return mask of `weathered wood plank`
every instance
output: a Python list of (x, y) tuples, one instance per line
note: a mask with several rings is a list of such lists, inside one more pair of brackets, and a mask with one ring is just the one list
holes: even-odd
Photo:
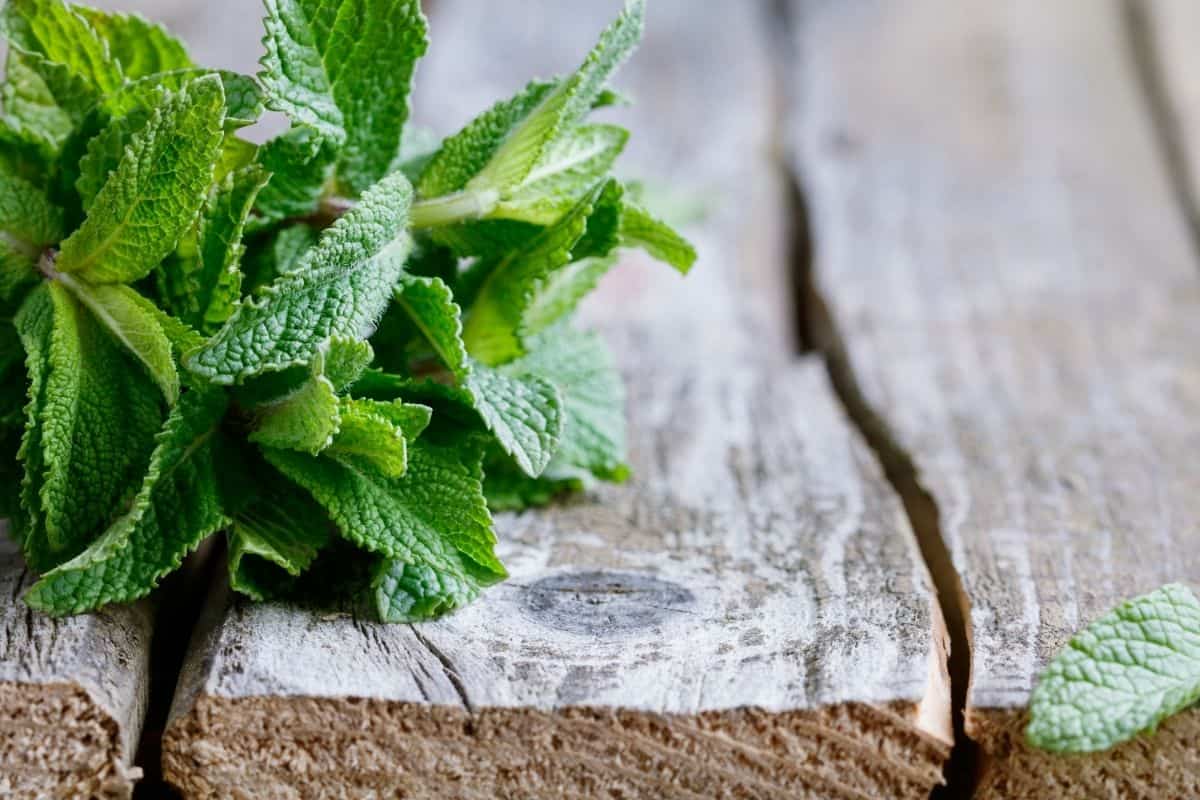
[[(771, 152), (774, 100), (759, 5), (700, 15), (688, 0), (653, 2), (648, 41), (620, 82), (636, 96), (632, 160), (650, 175), (713, 199), (711, 217), (691, 230), (703, 257), (687, 282), (635, 255), (611, 277), (587, 313), (616, 346), (629, 381), (633, 480), (546, 511), (500, 518), (501, 551), (513, 578), (449, 619), (418, 626), (388, 626), (218, 598), (185, 672), (165, 747), (165, 771), (191, 797), (409, 796), (414, 797), (924, 797), (938, 779), (950, 743), (943, 631), (903, 510), (839, 408), (817, 363), (790, 364), (782, 193)], [(439, 1), (417, 104), (448, 130), (527, 79), (571, 67), (619, 4)]]
[(1200, 378), (1194, 345), (1200, 335), (1200, 280), (1130, 60), (1119, 2), (934, 0), (889, 3), (798, 2), (795, 138), (797, 161), (813, 208), (817, 289), (831, 309), (862, 389), (940, 506), (941, 528), (969, 599), (974, 666), (966, 722), (985, 752), (981, 797), (1179, 797), (1200, 795), (1195, 742), (1200, 712), (1185, 713), (1156, 737), (1089, 758), (1063, 759), (1029, 751), (1023, 744), (1024, 709), (1037, 673), (1074, 632), (1123, 599), (1173, 580), (1200, 580)]
[(15, 546), (7, 538), (6, 523), (0, 521), (0, 626), (0, 796), (7, 798), (85, 797), (128, 798), (139, 772), (131, 766), (143, 719), (147, 696), (151, 615), (146, 604), (108, 609), (97, 614), (56, 620), (29, 609), (18, 598), (33, 583)]

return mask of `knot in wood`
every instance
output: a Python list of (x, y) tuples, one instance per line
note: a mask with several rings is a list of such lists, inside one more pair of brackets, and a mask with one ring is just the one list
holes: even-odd
[(690, 613), (696, 599), (691, 591), (677, 584), (644, 574), (606, 571), (601, 570), (566, 573), (550, 576), (527, 587), (523, 603), (527, 612), (542, 624), (552, 628), (589, 636), (613, 636), (657, 625), (674, 615)]

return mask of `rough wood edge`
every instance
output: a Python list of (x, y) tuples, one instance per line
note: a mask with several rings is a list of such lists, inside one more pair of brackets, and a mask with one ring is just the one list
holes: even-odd
[(1194, 708), (1164, 722), (1153, 736), (1142, 736), (1108, 751), (1088, 755), (1066, 756), (1041, 751), (1026, 744), (1024, 734), (1029, 715), (1025, 709), (973, 708), (967, 710), (967, 732), (984, 750), (976, 800), (1039, 800), (1052, 797), (1064, 800), (1097, 800), (1101, 798), (1190, 798), (1200, 796), (1200, 751), (1195, 744), (1200, 738), (1200, 709)]
[(912, 720), (920, 713), (911, 703), (882, 706), (844, 704), (811, 711), (773, 713), (751, 708), (677, 716), (584, 707), (547, 711), (528, 709), (465, 709), (353, 698), (218, 698), (202, 694), (189, 714), (176, 720), (167, 733), (163, 772), (189, 798), (280, 798), (318, 795), (324, 779), (343, 796), (392, 796), (440, 798), (700, 797), (924, 798), (939, 781), (949, 744), (918, 731)]
[(133, 751), (125, 742), (128, 724), (124, 725), (89, 690), (77, 683), (42, 683), (0, 681), (0, 795), (7, 798), (86, 797), (121, 799), (131, 797), (134, 785), (141, 776), (141, 769), (131, 766)]

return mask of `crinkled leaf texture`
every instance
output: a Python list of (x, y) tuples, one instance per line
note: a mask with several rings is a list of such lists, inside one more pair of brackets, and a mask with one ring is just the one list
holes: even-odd
[(31, 293), (14, 320), (26, 351), (30, 393), (21, 457), (26, 473), (22, 495), (25, 556), (32, 567), (42, 572), (79, 553), (110, 521), (114, 513), (131, 497), (143, 473), (161, 420), (159, 393), (146, 371), (128, 355), (83, 305), (61, 284), (48, 282)]
[(18, 297), (21, 289), (36, 280), (35, 265), (46, 247), (59, 241), (63, 235), (63, 213), (53, 205), (45, 193), (21, 177), (0, 168), (0, 305)]
[(215, 383), (229, 384), (260, 373), (308, 363), (331, 337), (361, 337), (370, 333), (387, 305), (412, 243), (405, 225), (413, 192), (404, 176), (394, 172), (370, 189), (358, 204), (326, 231), (315, 248), (306, 252), (294, 269), (279, 277), (259, 295), (244, 302), (207, 345), (188, 359), (188, 366), (194, 373)]
[(120, 162), (92, 202), (91, 211), (81, 227), (63, 243), (56, 267), (60, 272), (77, 274), (93, 283), (132, 282), (144, 277), (174, 249), (181, 236), (193, 221), (207, 193), (223, 136), (224, 95), (220, 79), (215, 75), (193, 81), (178, 92), (168, 96), (132, 140)]
[[(325, 456), (315, 457), (284, 450), (265, 450), (268, 460), (288, 477), (305, 488), (325, 507), (344, 538), (393, 562), (411, 565), (420, 574), (436, 577), (438, 600), (435, 604), (440, 611), (454, 609), (474, 599), (483, 588), (505, 578), (505, 570), (494, 554), (495, 537), (482, 489), (481, 452), (477, 445), (457, 444), (446, 446), (417, 440), (410, 449), (407, 470), (401, 479), (390, 479), (376, 471), (355, 468)], [(411, 582), (400, 581), (379, 597), (381, 616), (392, 621), (421, 618), (420, 611), (432, 605)], [(410, 595), (411, 603), (392, 595), (396, 592)]]
[(267, 0), (264, 70), (260, 76), (272, 106), (341, 145), (336, 171), (338, 180), (349, 194), (359, 194), (384, 175), (399, 151), (403, 128), (408, 116), (408, 98), (414, 67), (428, 46), (427, 27), (418, 0)]
[(227, 525), (220, 498), (215, 454), (219, 441), (219, 425), (227, 406), (226, 394), (217, 388), (187, 391), (170, 414), (160, 433), (146, 474), (129, 510), (117, 519), (94, 543), (73, 559), (47, 572), (24, 596), (30, 606), (54, 614), (77, 613), (115, 602), (128, 602), (148, 594), (164, 576), (178, 568), (184, 557), (198, 546), (203, 539)]
[(1047, 667), (1033, 693), (1030, 706), (1031, 718), (1026, 734), (1031, 745), (1054, 752), (1080, 753), (1104, 750), (1143, 733), (1152, 732), (1164, 719), (1200, 701), (1200, 604), (1188, 588), (1173, 583), (1151, 593), (1126, 602), (1072, 638), (1064, 650)]

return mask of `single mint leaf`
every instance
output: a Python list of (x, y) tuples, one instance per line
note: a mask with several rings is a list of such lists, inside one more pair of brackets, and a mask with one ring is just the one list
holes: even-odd
[(96, 101), (96, 93), (88, 83), (71, 73), (66, 66), (51, 63), (42, 57), (16, 48), (10, 48), (6, 62), (5, 82), (0, 86), (0, 96), (3, 100), (4, 121), (9, 129), (20, 139), (36, 143), (37, 148), (45, 153), (56, 154), (70, 135), (74, 126)]
[(464, 380), (468, 370), (468, 357), (462, 338), (461, 310), (455, 302), (452, 292), (445, 282), (438, 278), (403, 275), (394, 293), (395, 302), (409, 317), (445, 366), (449, 369), (456, 380)]
[(63, 234), (63, 214), (46, 196), (43, 192), (19, 176), (0, 170), (0, 304), (14, 300), (22, 289), (37, 279), (36, 265), (45, 248), (59, 241)]
[(408, 468), (403, 478), (390, 480), (377, 472), (355, 470), (327, 457), (314, 457), (288, 451), (266, 450), (267, 459), (292, 480), (308, 489), (334, 520), (343, 537), (362, 548), (396, 561), (426, 566), (470, 587), (473, 593), (506, 577), (504, 569), (494, 554), (495, 536), (481, 486), (481, 452), (477, 446), (446, 446), (417, 441), (408, 450)]
[(108, 44), (78, 10), (59, 0), (8, 0), (0, 17), (4, 30), (12, 47), (40, 56), (67, 69), (72, 75), (84, 80), (101, 94), (111, 92), (121, 84), (123, 76), (119, 63), (111, 54)]
[(1031, 718), (1025, 734), (1031, 745), (1054, 752), (1075, 753), (1102, 751), (1143, 733), (1152, 732), (1164, 719), (1200, 701), (1200, 604), (1188, 588), (1173, 583), (1151, 593), (1126, 602), (1075, 636), (1047, 667), (1034, 690), (1030, 705)]
[(255, 429), (249, 436), (251, 441), (267, 446), (318, 454), (332, 443), (342, 424), (340, 403), (333, 384), (323, 375), (318, 374), (303, 383), (298, 390), (276, 401), (257, 408)]
[(328, 452), (331, 457), (353, 468), (375, 470), (387, 478), (401, 478), (407, 469), (407, 445), (423, 431), (431, 419), (431, 409), (420, 405), (359, 399), (341, 398), (342, 427)]
[(627, 201), (623, 204), (620, 227), (621, 244), (626, 247), (641, 248), (656, 259), (670, 265), (683, 274), (687, 274), (698, 257), (694, 247), (671, 227), (634, 202)]
[(271, 175), (269, 182), (259, 195), (256, 210), (255, 226), (262, 226), (293, 217), (303, 217), (315, 213), (332, 174), (337, 154), (336, 146), (313, 127), (295, 126), (283, 134), (269, 141), (258, 150), (258, 161)]
[(577, 127), (549, 144), (542, 158), (523, 180), (506, 194), (486, 218), (510, 219), (541, 225), (551, 225), (572, 209), (610, 170), (625, 146), (629, 135), (626, 130), (613, 125), (586, 125)]
[(113, 14), (74, 4), (71, 9), (84, 18), (99, 37), (106, 42), (110, 57), (118, 62), (125, 78), (131, 80), (172, 70), (189, 68), (194, 66), (183, 44), (171, 35), (161, 26), (150, 22), (135, 14)]
[(228, 531), (229, 546), (228, 565), (231, 585), (234, 590), (257, 600), (265, 600), (279, 591), (279, 572), (295, 578), (310, 567), (320, 551), (330, 543), (334, 530), (325, 512), (307, 492), (293, 484), (270, 466), (255, 457), (252, 474), (245, 477), (250, 486), (249, 496), (231, 516), (233, 521)]
[(92, 285), (65, 275), (60, 280), (90, 310), (92, 314), (127, 351), (140, 361), (162, 392), (168, 405), (173, 405), (179, 396), (180, 384), (171, 342), (160, 323), (161, 314), (152, 303), (127, 286), (106, 284)]
[(339, 394), (345, 392), (358, 380), (374, 359), (374, 353), (370, 344), (364, 340), (339, 337), (334, 337), (330, 342), (328, 350), (324, 358), (324, 372)]
[(132, 282), (145, 276), (174, 249), (180, 237), (192, 223), (208, 188), (221, 143), (224, 101), (222, 86), (216, 75), (194, 81), (166, 99), (132, 140), (120, 163), (99, 192), (83, 225), (63, 243), (56, 267), (61, 272), (78, 274), (93, 283)]
[(147, 463), (161, 419), (157, 390), (147, 374), (68, 290), (56, 281), (43, 284), (29, 296), (14, 321), (25, 349), (30, 398), (26, 411), (26, 428), (20, 455), (26, 471), (21, 500), (26, 516), (25, 555), (32, 568), (42, 572), (79, 553), (107, 524), (134, 492)]
[(518, 357), (526, 351), (520, 338), (525, 316), (536, 295), (540, 282), (570, 262), (572, 250), (584, 235), (589, 217), (605, 185), (598, 185), (555, 225), (549, 227), (525, 246), (508, 254), (495, 265), (481, 285), (464, 325), (463, 337), (467, 350), (472, 356), (489, 365), (497, 365)]
[(186, 392), (172, 411), (158, 436), (149, 467), (130, 508), (78, 556), (45, 574), (25, 595), (27, 605), (52, 614), (76, 614), (116, 602), (128, 602), (148, 594), (162, 577), (178, 568), (186, 555), (195, 549), (203, 539), (229, 524), (221, 506), (214, 456), (219, 425), (226, 409), (226, 396), (219, 390), (203, 389)]
[(412, 189), (402, 174), (394, 173), (378, 183), (348, 212), (323, 234), (318, 244), (304, 255), (294, 270), (280, 277), (257, 296), (245, 301), (207, 346), (190, 357), (188, 365), (193, 372), (216, 383), (228, 384), (265, 371), (276, 371), (311, 361), (323, 343), (334, 337), (360, 337), (370, 332), (387, 305), (412, 243), (406, 227)]
[(511, 131), (483, 169), (467, 183), (467, 188), (478, 191), (496, 191), (502, 195), (521, 185), (540, 163), (544, 163), (552, 144), (580, 120), (590, 110), (611, 76), (629, 55), (640, 40), (644, 26), (645, 0), (628, 0), (625, 9), (615, 22), (603, 32), (598, 43), (577, 71), (557, 85), (517, 127)]
[(381, 621), (388, 623), (409, 623), (432, 619), (471, 603), (479, 596), (482, 583), (477, 578), (439, 569), (424, 563), (410, 563), (400, 560), (383, 558), (379, 560), (373, 575), (371, 586), (375, 607)]
[(625, 397), (623, 383), (607, 347), (597, 334), (575, 331), (563, 323), (531, 341), (530, 354), (500, 369), (504, 372), (526, 376), (535, 376), (557, 387), (563, 396), (563, 431), (553, 458), (543, 476), (554, 480), (590, 476), (603, 480), (620, 482), (627, 479)]
[(206, 201), (193, 234), (185, 237), (174, 256), (157, 269), (159, 295), (168, 310), (192, 327), (204, 333), (216, 331), (233, 313), (241, 297), (242, 274), (238, 266), (244, 249), (242, 238), (245, 223), (258, 193), (268, 177), (256, 164), (228, 174), (210, 195)]
[(267, 0), (264, 70), (260, 77), (267, 90), (271, 106), (341, 145), (337, 171), (339, 184), (347, 194), (359, 194), (384, 175), (398, 152), (404, 124), (408, 116), (408, 97), (415, 64), (427, 49), (427, 25), (416, 0)]

